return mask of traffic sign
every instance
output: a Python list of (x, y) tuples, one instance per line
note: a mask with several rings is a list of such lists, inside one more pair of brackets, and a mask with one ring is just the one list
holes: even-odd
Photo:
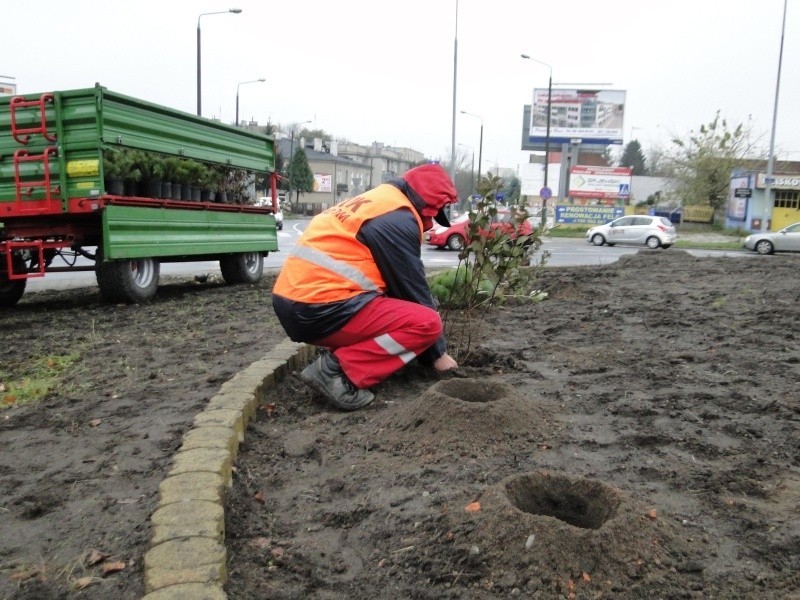
[(552, 196), (552, 189), (546, 186), (541, 188), (539, 193), (540, 197), (544, 200), (549, 200)]

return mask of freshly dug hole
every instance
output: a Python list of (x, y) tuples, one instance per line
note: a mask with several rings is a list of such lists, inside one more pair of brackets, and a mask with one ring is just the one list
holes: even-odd
[(452, 379), (437, 383), (431, 389), (438, 393), (454, 399), (477, 403), (484, 402), (490, 402), (503, 399), (507, 397), (511, 389), (506, 385), (499, 382), (490, 382), (472, 379)]
[(504, 440), (527, 441), (531, 448), (551, 435), (554, 428), (554, 409), (537, 396), (528, 394), (496, 379), (486, 378), (478, 379), (465, 378), (439, 381), (418, 396), (405, 402), (395, 404), (389, 409), (376, 414), (375, 423), (383, 429), (396, 432), (397, 437), (407, 437), (418, 441), (421, 435), (436, 441), (437, 445), (451, 444), (454, 450), (481, 450), (489, 443)]
[(508, 498), (512, 505), (526, 513), (553, 517), (576, 527), (588, 529), (600, 529), (607, 521), (615, 516), (619, 503), (619, 499), (612, 489), (600, 482), (541, 474), (529, 474), (513, 478), (505, 484), (505, 490)]

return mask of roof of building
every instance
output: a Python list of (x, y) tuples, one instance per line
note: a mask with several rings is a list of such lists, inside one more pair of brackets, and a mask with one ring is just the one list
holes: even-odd
[[(306, 143), (304, 149), (309, 162), (332, 162), (338, 164), (345, 164), (349, 166), (369, 169), (369, 165), (365, 165), (345, 156), (331, 154), (330, 152), (324, 151), (318, 151), (313, 148), (313, 144)], [(275, 141), (279, 152), (285, 157), (285, 160), (289, 160), (291, 151), (291, 139), (283, 139)], [(295, 148), (300, 147), (300, 141), (295, 138)]]

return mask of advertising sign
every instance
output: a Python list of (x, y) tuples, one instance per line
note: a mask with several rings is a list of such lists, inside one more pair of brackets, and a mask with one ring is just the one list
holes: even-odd
[(332, 192), (332, 175), (326, 174), (318, 174), (314, 173), (314, 179), (313, 192)]
[[(775, 174), (771, 183), (771, 187), (775, 188), (790, 189), (800, 189), (800, 175), (785, 175)], [(758, 173), (756, 186), (759, 188), (764, 188), (766, 184), (766, 174), (762, 173)]]
[(535, 88), (533, 96), (528, 143), (538, 146), (543, 146), (548, 138), (547, 133), (548, 104), (550, 115), (550, 130), (549, 141), (550, 147), (564, 143), (579, 143), (602, 145), (623, 144), (623, 131), (624, 109), (626, 92), (621, 90), (554, 89), (548, 100), (548, 89)]
[(632, 169), (628, 167), (609, 167), (575, 166), (570, 169), (569, 195), (578, 198), (603, 198), (624, 199), (629, 197), (632, 175)]
[(731, 179), (730, 186), (730, 192), (728, 202), (728, 218), (733, 220), (746, 221), (749, 194), (746, 196), (739, 191), (744, 190), (750, 191), (750, 178), (746, 176), (742, 177), (735, 177)]
[(11, 95), (16, 95), (16, 85), (15, 83), (0, 81), (0, 96)]
[(556, 205), (556, 223), (563, 224), (585, 224), (589, 225), (602, 224), (606, 223), (620, 217), (624, 216), (624, 207), (600, 206), (570, 205)]

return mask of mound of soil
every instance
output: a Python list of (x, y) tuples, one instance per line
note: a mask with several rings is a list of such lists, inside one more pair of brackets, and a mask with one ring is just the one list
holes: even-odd
[(644, 251), (608, 266), (546, 269), (540, 285), (550, 296), (544, 303), (504, 306), (490, 312), (480, 341), (454, 377), (439, 381), (413, 364), (376, 388), (376, 402), (355, 414), (332, 411), (294, 375), (277, 386), (247, 433), (225, 509), (230, 571), (227, 589), (230, 598), (555, 598), (800, 598), (800, 393), (800, 310), (796, 256), (700, 259), (679, 251)]
[[(672, 250), (640, 253), (606, 266), (545, 269), (539, 286), (550, 295), (544, 303), (500, 306), (490, 312), (481, 336), (454, 377), (440, 380), (414, 363), (376, 388), (376, 402), (354, 414), (333, 411), (293, 375), (276, 386), (246, 433), (226, 505), (230, 598), (637, 598), (793, 598), (800, 588), (800, 394), (800, 312), (797, 256), (700, 259)], [(185, 432), (221, 384), (285, 338), (271, 310), (269, 278), (259, 285), (227, 287), (212, 278), (206, 282), (180, 281), (164, 285), (153, 303), (141, 306), (106, 306), (94, 289), (27, 294), (17, 308), (0, 312), (0, 370), (20, 374), (36, 358), (76, 353), (77, 359), (42, 403), (28, 407), (9, 402), (0, 415), (0, 598), (139, 599), (144, 593), (142, 569), (158, 487)]]

